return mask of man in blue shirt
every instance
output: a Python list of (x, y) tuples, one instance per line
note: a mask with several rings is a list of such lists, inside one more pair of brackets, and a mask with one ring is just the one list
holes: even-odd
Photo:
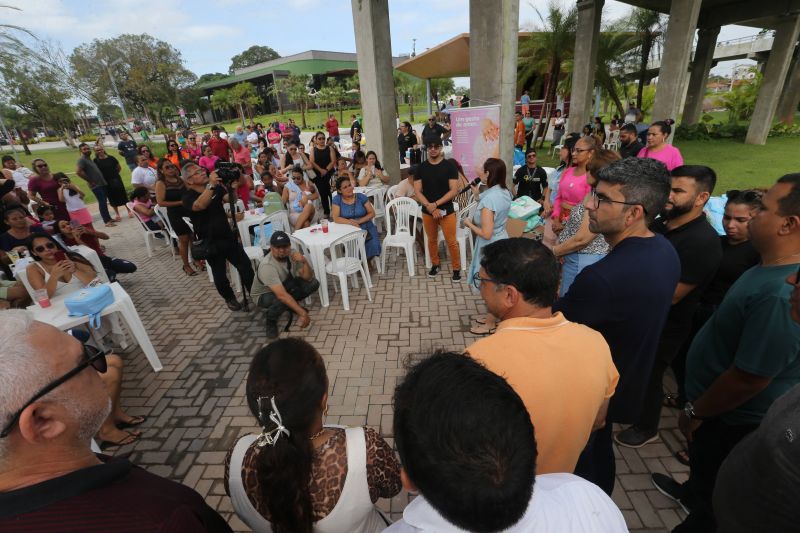
[(665, 238), (650, 231), (648, 227), (653, 217), (663, 209), (670, 193), (671, 177), (663, 163), (650, 159), (629, 158), (615, 162), (598, 172), (596, 188), (585, 202), (591, 232), (602, 234), (613, 249), (604, 259), (584, 269), (577, 277), (567, 293), (553, 307), (554, 312), (561, 311), (568, 320), (586, 325), (600, 332), (608, 343), (620, 377), (615, 395), (611, 399), (605, 426), (593, 434), (579, 460), (575, 473), (595, 483), (610, 495), (614, 487), (615, 465), (612, 443), (612, 423), (632, 423), (638, 419), (654, 360), (657, 346), (680, 274), (680, 262), (674, 248)]
[(800, 325), (792, 320), (789, 311), (790, 286), (785, 282), (788, 276), (796, 273), (800, 262), (800, 173), (782, 176), (762, 199), (762, 207), (750, 222), (750, 236), (753, 245), (761, 255), (762, 263), (747, 271), (732, 285), (718, 309), (696, 336), (687, 354), (686, 373), (686, 394), (688, 400), (679, 418), (679, 427), (689, 443), (691, 469), (688, 481), (681, 485), (664, 474), (652, 474), (653, 484), (664, 494), (678, 501), (691, 512), (684, 522), (672, 531), (681, 533), (715, 531), (711, 500), (718, 469), (733, 447), (757, 427), (774, 401), (800, 381)]

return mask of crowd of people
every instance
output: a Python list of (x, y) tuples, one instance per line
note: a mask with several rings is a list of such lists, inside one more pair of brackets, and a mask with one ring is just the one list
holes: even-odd
[[(669, 143), (669, 121), (651, 123), (641, 144), (637, 125), (614, 118), (620, 148), (603, 148), (606, 126), (600, 121), (583, 133), (558, 134), (560, 166), (547, 175), (527, 141), (529, 108), (518, 115), (514, 143), (525, 147), (525, 163), (512, 173), (501, 159), (488, 158), (471, 184), (456, 161), (443, 157), (447, 130), (433, 118), (420, 137), (404, 122), (398, 132), (399, 158), (424, 147), (424, 156), (393, 192), (418, 202), (434, 278), (440, 273), (439, 232), (447, 244), (453, 283), (465, 278), (486, 306), (469, 330), (478, 337), (461, 353), (437, 351), (411, 367), (394, 392), (394, 450), (372, 428), (325, 425), (330, 386), (322, 354), (302, 339), (282, 337), (256, 352), (247, 379), (246, 400), (261, 433), (239, 437), (225, 459), (225, 487), (237, 515), (255, 531), (405, 532), (424, 531), (627, 531), (622, 514), (611, 499), (616, 477), (615, 445), (638, 449), (658, 440), (662, 408), (677, 409), (686, 447), (674, 453), (691, 471), (683, 484), (663, 473), (652, 473), (653, 487), (678, 502), (689, 514), (674, 532), (790, 530), (797, 521), (791, 496), (800, 485), (793, 437), (800, 386), (800, 174), (783, 175), (769, 190), (727, 191), (720, 237), (704, 212), (718, 182), (712, 167), (685, 164), (679, 150)], [(337, 148), (338, 123), (333, 115), (305, 150), (295, 124), (239, 127), (230, 136), (215, 126), (207, 137), (189, 131), (169, 142), (162, 158), (121, 133), (118, 150), (135, 176), (131, 213), (153, 230), (171, 224), (187, 276), (210, 267), (216, 288), (231, 310), (240, 309), (225, 271), (231, 262), (266, 319), (268, 339), (278, 338), (278, 319), (287, 312), (305, 329), (312, 321), (303, 301), (320, 287), (310, 262), (283, 231), (272, 232), (267, 254), (254, 266), (232, 234), (231, 195), (247, 206), (273, 193), (281, 197), (294, 230), (306, 227), (319, 215), (366, 230), (366, 257), (380, 256), (375, 205), (354, 187), (387, 185), (392, 182), (373, 151), (342, 159)], [(0, 339), (13, 348), (0, 357), (0, 503), (0, 529), (48, 527), (69, 509), (81, 524), (115, 523), (121, 498), (134, 493), (148, 516), (139, 529), (156, 525), (175, 531), (229, 531), (229, 527), (194, 491), (149, 474), (125, 460), (90, 454), (86, 441), (94, 436), (108, 446), (137, 441), (142, 417), (130, 417), (119, 404), (120, 359), (13, 310), (0, 321)], [(34, 261), (25, 270), (31, 286), (54, 296), (98, 282), (94, 266), (68, 246), (84, 244), (106, 257), (80, 189), (39, 158), (30, 174), (4, 160), (2, 249), (12, 253), (23, 247)], [(82, 145), (76, 171), (99, 199), (120, 200), (111, 189), (120, 166), (105, 150)], [(506, 226), (513, 199), (525, 196), (541, 204), (545, 227), (541, 238), (509, 237)], [(418, 493), (394, 525), (375, 504), (403, 489)], [(475, 240), (471, 265), (462, 265), (458, 237), (465, 230)], [(15, 283), (0, 288), (8, 301), (17, 303), (26, 296)], [(107, 256), (105, 270), (121, 273), (136, 266)], [(239, 173), (233, 182), (223, 182), (219, 163), (232, 163)], [(678, 390), (664, 392), (664, 376), (671, 367)], [(109, 227), (120, 219), (101, 206), (101, 219)], [(459, 219), (458, 207), (473, 203), (474, 215)], [(104, 507), (95, 513), (77, 513), (98, 502)], [(353, 116), (352, 137), (361, 133), (360, 122)], [(33, 459), (51, 456), (55, 469)], [(166, 208), (166, 220), (160, 220), (154, 206)]]

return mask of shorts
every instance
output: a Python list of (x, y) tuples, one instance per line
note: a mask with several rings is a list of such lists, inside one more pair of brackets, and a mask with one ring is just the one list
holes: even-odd
[(4, 280), (0, 280), (0, 299), (4, 300), (8, 300), (8, 289), (16, 285), (17, 281)]

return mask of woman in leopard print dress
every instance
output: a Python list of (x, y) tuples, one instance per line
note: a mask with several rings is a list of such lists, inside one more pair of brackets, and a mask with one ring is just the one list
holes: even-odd
[(225, 474), (226, 488), (238, 516), (256, 532), (368, 533), (382, 531), (389, 523), (374, 505), (379, 497), (391, 498), (401, 490), (399, 466), (389, 445), (371, 428), (322, 425), (328, 402), (328, 381), (323, 359), (311, 345), (300, 339), (289, 338), (273, 342), (258, 352), (251, 363), (246, 391), (249, 408), (265, 431), (260, 435), (248, 435), (239, 439), (227, 456)]

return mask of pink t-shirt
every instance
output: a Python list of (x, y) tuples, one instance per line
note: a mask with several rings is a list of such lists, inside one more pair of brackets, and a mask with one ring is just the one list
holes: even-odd
[(651, 158), (664, 163), (668, 170), (671, 171), (675, 168), (683, 165), (684, 163), (681, 153), (677, 148), (670, 144), (664, 144), (662, 148), (658, 151), (651, 151), (646, 147), (641, 149), (637, 155), (638, 158)]
[(215, 171), (215, 163), (219, 160), (219, 156), (213, 155), (210, 157), (203, 156), (199, 158), (198, 164), (210, 172), (208, 173)]
[(582, 201), (591, 188), (587, 182), (586, 173), (577, 177), (574, 173), (575, 167), (570, 167), (565, 170), (561, 176), (556, 197), (554, 201), (552, 218), (556, 220), (559, 218), (561, 211), (561, 203), (566, 202), (575, 206)]
[(239, 151), (233, 152), (234, 162), (242, 165), (243, 169), (246, 174), (251, 175), (252, 173), (251, 152), (244, 147), (240, 147)]

